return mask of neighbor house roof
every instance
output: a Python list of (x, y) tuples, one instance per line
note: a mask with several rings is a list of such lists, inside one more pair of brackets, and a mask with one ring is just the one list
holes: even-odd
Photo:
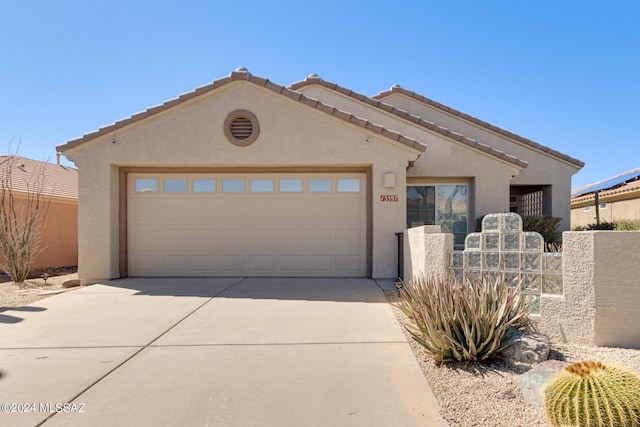
[(324, 80), (314, 74), (310, 74), (305, 80), (294, 83), (289, 87), (295, 91), (306, 86), (315, 85), (319, 85), (340, 93), (369, 105), (383, 110), (389, 113), (414, 123), (424, 128), (477, 150), (481, 151), (522, 168), (527, 168), (527, 162), (516, 157), (505, 153), (486, 144), (453, 131), (417, 116), (409, 113), (394, 106), (381, 101), (356, 92), (352, 90)]
[(234, 71), (227, 77), (221, 78), (178, 97), (167, 101), (160, 105), (151, 107), (144, 111), (133, 115), (78, 138), (57, 146), (58, 151), (63, 152), (79, 146), (109, 133), (167, 110), (173, 107), (228, 84), (237, 81), (247, 81), (299, 102), (342, 120), (386, 137), (421, 152), (425, 151), (427, 147), (415, 140), (406, 136), (348, 112), (326, 104), (280, 85), (274, 83), (265, 78), (259, 77), (252, 74), (242, 67)]
[(572, 204), (578, 204), (595, 199), (594, 193), (598, 191), (600, 199), (614, 196), (627, 197), (640, 192), (640, 168), (636, 168), (601, 181), (584, 186), (572, 191)]
[(584, 162), (523, 137), (503, 129), (462, 112), (432, 100), (424, 96), (409, 90), (405, 89), (398, 85), (394, 85), (390, 89), (373, 96), (372, 98), (378, 100), (384, 99), (392, 94), (398, 93), (414, 99), (420, 102), (457, 117), (520, 143), (569, 163), (579, 168), (584, 167)]
[(11, 189), (13, 192), (24, 193), (31, 191), (41, 178), (42, 180), (42, 194), (72, 200), (78, 200), (78, 176), (77, 169), (61, 165), (44, 162), (12, 155), (0, 155), (0, 176), (4, 178), (7, 168), (11, 168)]

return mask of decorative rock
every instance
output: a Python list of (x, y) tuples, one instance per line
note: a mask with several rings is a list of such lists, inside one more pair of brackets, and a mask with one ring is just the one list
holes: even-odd
[(63, 282), (62, 285), (63, 288), (67, 288), (76, 287), (81, 285), (81, 281), (78, 279), (70, 279)]
[(499, 399), (511, 399), (515, 398), (515, 394), (513, 388), (511, 387), (505, 387), (496, 393), (496, 397)]
[(521, 363), (531, 365), (542, 362), (548, 359), (550, 348), (550, 341), (545, 335), (534, 333), (524, 332), (514, 329), (510, 329), (507, 335), (507, 347), (499, 353), (499, 356), (511, 363)]
[(524, 399), (531, 404), (539, 406), (543, 404), (544, 398), (542, 391), (543, 385), (564, 368), (569, 365), (569, 363), (556, 360), (548, 360), (541, 363), (534, 365), (532, 369), (517, 377), (513, 384), (519, 388), (522, 393)]

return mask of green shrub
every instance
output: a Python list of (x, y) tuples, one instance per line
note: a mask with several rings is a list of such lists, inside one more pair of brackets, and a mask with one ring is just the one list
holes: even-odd
[(575, 231), (581, 231), (604, 230), (614, 230), (615, 228), (615, 223), (609, 222), (604, 221), (599, 224), (593, 223), (594, 224), (589, 224), (585, 226), (578, 226), (573, 229)]
[(558, 217), (548, 216), (523, 216), (523, 231), (534, 231), (540, 233), (546, 243), (557, 243), (561, 240), (562, 234), (557, 229), (562, 219)]
[(615, 230), (628, 231), (633, 231), (640, 230), (640, 220), (634, 220), (627, 219), (623, 220), (615, 221)]
[(630, 371), (611, 365), (606, 365), (600, 362), (591, 362), (587, 361), (573, 364), (569, 366), (552, 378), (543, 389), (545, 410), (553, 426), (640, 426), (640, 377)]
[(612, 222), (608, 222), (604, 221), (599, 224), (589, 224), (585, 226), (578, 226), (573, 228), (573, 231), (581, 231), (604, 230), (633, 231), (640, 230), (640, 220), (623, 219), (625, 220), (617, 220)]
[[(562, 235), (557, 229), (562, 219), (558, 217), (548, 216), (522, 216), (523, 226), (523, 231), (532, 231), (541, 234), (545, 242), (551, 244), (560, 242)], [(483, 216), (476, 219), (476, 231), (479, 232), (481, 231)]]
[(412, 337), (421, 345), (438, 361), (482, 361), (490, 359), (505, 348), (505, 340), (508, 328), (527, 329), (531, 326), (529, 317), (530, 309), (522, 296), (518, 287), (507, 285), (502, 277), (491, 278), (487, 276), (480, 279), (469, 276), (460, 281), (451, 278), (441, 279), (415, 277), (406, 287), (401, 289), (402, 302), (397, 305), (412, 322), (414, 328), (406, 327)]

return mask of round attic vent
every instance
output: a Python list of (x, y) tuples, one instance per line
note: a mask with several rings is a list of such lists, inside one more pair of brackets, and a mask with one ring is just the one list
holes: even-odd
[(239, 146), (247, 146), (253, 143), (257, 138), (259, 134), (259, 124), (255, 115), (247, 110), (237, 110), (230, 113), (225, 120), (224, 127), (225, 136), (233, 144)]

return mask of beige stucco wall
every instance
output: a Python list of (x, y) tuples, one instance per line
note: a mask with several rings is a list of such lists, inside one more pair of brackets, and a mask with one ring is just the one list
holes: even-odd
[(447, 113), (399, 93), (394, 93), (381, 100), (430, 121), (483, 143), (528, 162), (527, 168), (515, 176), (511, 181), (510, 185), (551, 185), (553, 189), (551, 197), (552, 207), (552, 214), (563, 219), (559, 227), (560, 230), (570, 230), (570, 208), (571, 178), (580, 168), (558, 159), (543, 152), (535, 150), (522, 144), (496, 133)]
[(405, 230), (403, 239), (404, 247), (404, 278), (405, 282), (409, 282), (414, 276), (435, 277), (444, 277), (448, 276), (449, 254), (454, 249), (453, 234), (447, 233), (433, 232), (434, 226), (421, 226)]
[(543, 295), (541, 302), (541, 316), (539, 327), (542, 332), (548, 334), (553, 340), (603, 346), (614, 346), (640, 348), (640, 330), (637, 326), (638, 307), (640, 303), (640, 286), (638, 280), (640, 276), (640, 232), (604, 231), (593, 231), (589, 232), (563, 232), (564, 295), (555, 297)]
[(509, 188), (513, 176), (522, 173), (518, 167), (457, 142), (380, 109), (370, 107), (352, 98), (319, 85), (312, 85), (299, 89), (306, 95), (320, 100), (380, 124), (424, 143), (428, 146), (427, 152), (416, 161), (413, 167), (408, 169), (407, 174), (409, 182), (414, 184), (463, 183), (469, 184), (470, 203), (468, 230), (473, 233), (476, 218), (489, 213), (509, 212)]
[[(118, 167), (130, 166), (185, 167), (298, 167), (302, 168), (347, 166), (352, 167), (370, 167), (372, 171), (373, 203), (373, 276), (380, 278), (396, 277), (396, 232), (404, 229), (406, 202), (404, 184), (406, 165), (419, 155), (416, 151), (365, 129), (348, 123), (266, 89), (246, 82), (233, 82), (213, 91), (64, 153), (78, 167), (80, 207), (79, 216), (79, 274), (84, 283), (119, 277), (118, 226)], [(226, 115), (237, 109), (247, 109), (256, 115), (260, 124), (260, 135), (257, 141), (248, 147), (233, 146), (224, 136), (223, 125)], [(383, 175), (386, 171), (396, 173), (397, 186), (391, 189), (383, 187)], [(381, 194), (398, 194), (399, 202), (379, 202)]]
[[(640, 219), (640, 199), (613, 200), (603, 197), (599, 202), (607, 204), (606, 208), (600, 210), (600, 216), (601, 222), (611, 222), (628, 219)], [(592, 200), (590, 204), (590, 211), (586, 212), (584, 208), (585, 204), (581, 204), (571, 209), (571, 227), (583, 226), (596, 223), (596, 214), (595, 201)]]

